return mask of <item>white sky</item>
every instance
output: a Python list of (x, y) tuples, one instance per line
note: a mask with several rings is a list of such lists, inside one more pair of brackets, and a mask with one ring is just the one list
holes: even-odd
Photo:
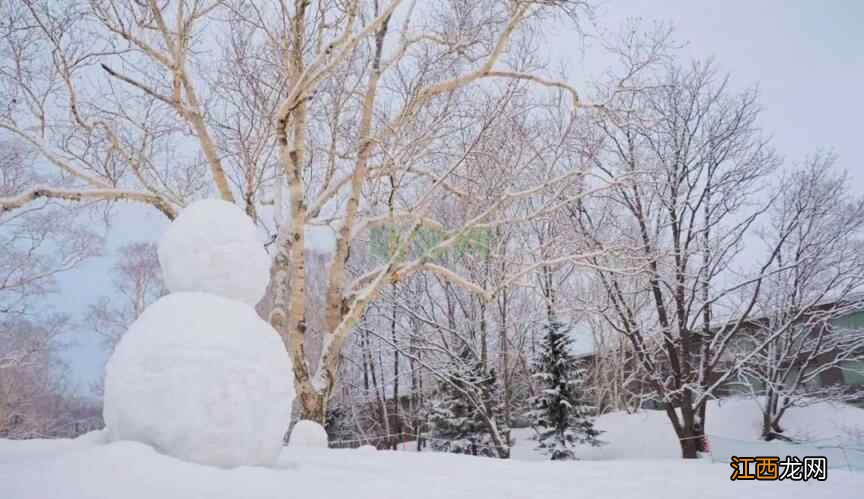
[[(864, 36), (861, 24), (864, 19), (864, 2), (853, 0), (835, 0), (820, 2), (777, 0), (725, 0), (720, 2), (692, 0), (605, 0), (598, 9), (598, 20), (602, 27), (613, 29), (629, 18), (640, 18), (647, 23), (654, 21), (669, 21), (675, 27), (675, 40), (688, 44), (684, 50), (692, 57), (703, 58), (713, 57), (721, 70), (731, 74), (733, 86), (742, 88), (758, 84), (763, 112), (761, 123), (778, 152), (789, 162), (794, 162), (823, 147), (839, 154), (839, 166), (849, 171), (864, 193), (864, 170), (857, 144), (864, 136), (860, 120), (864, 115)], [(587, 75), (597, 72), (604, 65), (593, 57), (589, 39), (584, 58), (575, 57), (571, 67), (575, 73), (581, 70)], [(561, 34), (555, 50), (565, 57), (578, 42), (577, 37)]]
[[(637, 17), (647, 22), (668, 21), (676, 28), (675, 39), (687, 43), (686, 51), (691, 57), (704, 58), (713, 56), (720, 69), (731, 74), (733, 86), (741, 88), (758, 84), (764, 111), (760, 125), (773, 137), (772, 144), (788, 162), (794, 162), (821, 148), (833, 150), (839, 157), (839, 166), (849, 172), (856, 191), (864, 194), (864, 168), (858, 146), (864, 139), (860, 122), (864, 112), (864, 32), (864, 2), (849, 0), (818, 2), (771, 0), (725, 0), (721, 2), (690, 0), (617, 0), (599, 4), (597, 20), (601, 28), (615, 30), (626, 18)], [(78, 315), (99, 297), (111, 292), (110, 258), (102, 258), (62, 277), (61, 294), (54, 302), (59, 310)], [(585, 45), (576, 34), (561, 31), (554, 36), (551, 51), (553, 61), (562, 59), (571, 70), (573, 82), (579, 83), (601, 72), (607, 61), (592, 54), (591, 39)], [(125, 209), (113, 225), (108, 253), (129, 240), (155, 239), (164, 227), (164, 219), (153, 210), (140, 207)], [(106, 355), (92, 334), (81, 331), (67, 357), (73, 368), (76, 380), (84, 390), (100, 377)]]

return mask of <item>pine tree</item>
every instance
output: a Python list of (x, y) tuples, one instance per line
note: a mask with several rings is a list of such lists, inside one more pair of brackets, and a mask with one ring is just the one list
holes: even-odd
[(581, 387), (583, 382), (584, 370), (579, 368), (576, 359), (570, 351), (571, 340), (569, 336), (570, 328), (558, 321), (552, 321), (544, 325), (545, 331), (541, 353), (535, 365), (535, 377), (539, 382), (540, 394), (531, 399), (531, 410), (529, 414), (533, 425), (538, 432), (538, 448), (549, 454), (552, 460), (574, 459), (573, 446), (584, 443), (596, 446), (603, 444), (597, 438), (601, 432), (595, 429), (590, 414), (592, 407), (584, 400)]
[(346, 447), (359, 446), (360, 442), (353, 442), (357, 436), (354, 433), (354, 422), (351, 417), (349, 410), (342, 406), (335, 404), (328, 408), (324, 426), (327, 434), (330, 438), (331, 447)]
[(491, 414), (499, 433), (506, 435), (509, 431), (500, 415), (501, 409), (496, 388), (496, 378), (494, 370), (486, 370), (469, 352), (465, 352), (453, 362), (446, 372), (446, 381), (440, 384), (438, 395), (432, 399), (427, 415), (429, 426), (429, 443), (432, 448), (439, 451), (489, 456), (497, 455), (490, 433), (489, 418), (484, 417), (484, 413)]

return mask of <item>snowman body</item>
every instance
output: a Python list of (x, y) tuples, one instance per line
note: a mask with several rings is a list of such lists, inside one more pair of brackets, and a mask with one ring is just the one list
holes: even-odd
[(252, 305), (260, 299), (266, 287), (268, 256), (256, 239), (253, 222), (235, 205), (220, 201), (208, 200), (195, 202), (181, 213), (160, 242), (159, 256), (166, 282), (172, 292), (148, 307), (124, 334), (106, 366), (104, 417), (109, 440), (132, 440), (148, 444), (165, 454), (196, 463), (225, 467), (274, 464), (280, 452), (294, 397), (292, 362), (277, 332), (257, 315)]

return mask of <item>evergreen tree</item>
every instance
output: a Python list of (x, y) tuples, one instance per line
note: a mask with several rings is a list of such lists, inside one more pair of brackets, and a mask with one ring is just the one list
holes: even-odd
[(331, 447), (350, 447), (359, 446), (359, 442), (352, 442), (357, 436), (354, 432), (354, 425), (349, 410), (341, 405), (335, 404), (328, 408), (324, 425), (326, 432), (330, 438)]
[(592, 407), (583, 399), (582, 388), (584, 370), (579, 368), (576, 359), (570, 351), (571, 340), (569, 336), (570, 328), (558, 321), (552, 321), (544, 325), (544, 335), (541, 353), (535, 365), (535, 377), (539, 382), (539, 395), (531, 399), (531, 409), (529, 413), (534, 427), (538, 432), (538, 447), (550, 455), (552, 460), (574, 459), (572, 447), (582, 442), (595, 446), (603, 444), (597, 438), (601, 432), (595, 429), (590, 414)]
[[(500, 402), (496, 388), (496, 379), (494, 370), (486, 370), (469, 352), (465, 352), (452, 363), (446, 373), (447, 381), (440, 384), (438, 395), (432, 399), (427, 415), (429, 427), (429, 443), (432, 448), (439, 451), (489, 456), (498, 455), (491, 437), (489, 419), (494, 421), (498, 433), (505, 436), (510, 433), (501, 416)], [(484, 417), (484, 414), (491, 414), (491, 418)]]

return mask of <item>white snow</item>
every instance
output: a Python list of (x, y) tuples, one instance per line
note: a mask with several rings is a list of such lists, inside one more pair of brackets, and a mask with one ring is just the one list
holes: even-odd
[(159, 243), (158, 254), (166, 285), (171, 292), (198, 291), (211, 293), (241, 301), (253, 306), (264, 296), (269, 279), (270, 259), (256, 235), (256, 229), (251, 219), (235, 204), (215, 199), (205, 199), (193, 203), (186, 207), (171, 224)]
[[(711, 499), (728, 498), (773, 499), (856, 498), (864, 488), (864, 474), (830, 470), (826, 482), (784, 482), (729, 481), (731, 469), (728, 465), (682, 460), (527, 462), (446, 454), (384, 451), (366, 453), (340, 449), (286, 448), (274, 468), (247, 467), (224, 469), (198, 465), (159, 454), (149, 447), (132, 441), (101, 444), (64, 441), (40, 442), (0, 441), (0, 497), (7, 499), (273, 499), (296, 498), (335, 499), (548, 499), (571, 498), (612, 499)], [(22, 460), (20, 448), (40, 448)]]
[[(135, 442), (106, 443), (102, 433), (92, 433), (75, 440), (0, 441), (0, 497), (6, 499), (184, 499), (196, 497), (211, 499), (273, 499), (289, 497), (313, 497), (317, 499), (550, 499), (584, 497), (595, 499), (709, 499), (730, 498), (771, 499), (856, 498), (864, 488), (864, 473), (829, 469), (827, 481), (791, 482), (731, 481), (729, 464), (678, 460), (677, 442), (662, 411), (645, 411), (634, 416), (621, 413), (600, 416), (596, 426), (607, 431), (602, 437), (610, 441), (601, 460), (550, 462), (547, 457), (531, 453), (533, 442), (526, 439), (518, 441), (511, 461), (451, 454), (286, 447), (273, 468), (244, 467), (225, 469), (198, 465), (159, 454), (149, 447)], [(805, 432), (823, 437), (864, 427), (864, 409), (821, 404), (789, 412), (789, 432)], [(708, 431), (732, 437), (755, 439), (759, 414), (751, 401), (732, 399), (709, 407)], [(527, 436), (526, 430), (517, 430), (518, 439)], [(543, 459), (528, 463), (520, 459)]]
[(276, 461), (289, 422), (294, 392), (291, 360), (277, 332), (246, 304), (207, 293), (170, 293), (148, 307), (119, 342), (106, 368), (104, 416), (109, 440), (133, 440), (151, 445), (161, 452), (194, 462), (226, 467), (245, 465), (269, 465)]
[[(620, 412), (605, 414), (595, 419), (595, 427), (604, 432), (599, 438), (608, 443), (601, 447), (579, 446), (574, 449), (577, 458), (590, 460), (647, 459), (679, 459), (681, 450), (664, 410), (643, 410), (635, 414)], [(784, 417), (782, 424), (788, 436), (818, 445), (829, 443), (864, 449), (864, 410), (845, 404), (818, 403), (807, 407), (791, 409)], [(759, 441), (761, 415), (754, 401), (746, 398), (731, 398), (708, 402), (706, 431), (710, 444), (717, 454), (725, 454), (725, 450), (734, 449), (744, 455), (757, 452), (768, 455), (777, 455), (781, 443)], [(511, 436), (516, 440), (511, 457), (521, 460), (544, 460), (549, 458), (535, 450), (536, 441), (532, 439), (534, 430), (527, 428), (513, 430)], [(853, 459), (857, 464), (864, 454), (848, 452), (844, 459)], [(821, 449), (819, 455), (824, 455), (827, 450)], [(807, 447), (802, 447), (799, 453), (804, 452)]]
[(309, 420), (300, 420), (295, 425), (290, 434), (289, 441), (289, 446), (294, 447), (319, 448), (324, 449), (328, 448), (328, 436), (323, 426), (316, 422)]

